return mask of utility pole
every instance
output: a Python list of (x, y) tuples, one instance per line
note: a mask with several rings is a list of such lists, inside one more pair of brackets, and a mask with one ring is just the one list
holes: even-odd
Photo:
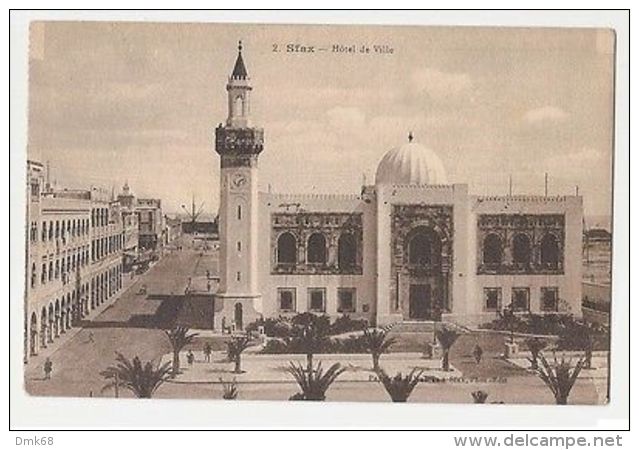
[(549, 173), (545, 172), (544, 177), (544, 194), (546, 198), (548, 195), (548, 174)]
[(512, 196), (512, 175), (513, 174), (509, 175), (509, 194), (507, 195)]

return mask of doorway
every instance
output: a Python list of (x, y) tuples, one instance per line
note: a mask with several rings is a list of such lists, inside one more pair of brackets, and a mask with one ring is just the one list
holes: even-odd
[(409, 301), (409, 318), (417, 320), (429, 320), (431, 313), (431, 292), (430, 285), (426, 284), (410, 284)]

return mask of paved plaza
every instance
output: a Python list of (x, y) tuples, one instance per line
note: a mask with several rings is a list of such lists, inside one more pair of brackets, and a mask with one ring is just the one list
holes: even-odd
[[(117, 352), (159, 362), (168, 358), (171, 348), (162, 330), (175, 324), (181, 313), (179, 302), (188, 286), (201, 293), (207, 273), (214, 279), (218, 272), (216, 253), (212, 249), (204, 250), (185, 237), (182, 249), (169, 251), (145, 273), (128, 279), (119, 298), (94, 313), (52, 346), (25, 365), (25, 388), (31, 395), (89, 397), (113, 397), (113, 391), (102, 391), (105, 381), (99, 373), (113, 363)], [(446, 402), (471, 403), (471, 391), (484, 390), (489, 394), (488, 403), (553, 403), (552, 395), (539, 378), (529, 371), (525, 353), (511, 362), (502, 358), (504, 336), (482, 333), (461, 335), (451, 351), (451, 372), (441, 372), (440, 361), (422, 358), (423, 345), (433, 339), (431, 334), (409, 333), (396, 336), (400, 340), (391, 353), (382, 356), (381, 365), (389, 374), (406, 373), (416, 367), (424, 370), (424, 382), (419, 383), (409, 401), (414, 402)], [(262, 355), (249, 348), (242, 357), (243, 374), (232, 374), (233, 364), (226, 360), (225, 347), (229, 336), (203, 331), (191, 347), (197, 359), (191, 368), (181, 356), (183, 373), (161, 386), (155, 394), (156, 398), (221, 399), (222, 391), (220, 379), (238, 381), (239, 399), (264, 400), (286, 400), (299, 389), (285, 369), (291, 360), (305, 364), (305, 355)], [(388, 395), (372, 373), (370, 355), (361, 354), (335, 355), (315, 355), (325, 368), (334, 362), (342, 363), (348, 369), (327, 392), (327, 401), (389, 401)], [(605, 397), (605, 377), (601, 355), (596, 354), (593, 360), (596, 370), (585, 371), (573, 390), (570, 402), (576, 404), (601, 403)], [(43, 380), (43, 362), (48, 355), (54, 364), (51, 380)], [(211, 363), (203, 362), (202, 349), (205, 341), (214, 349)], [(478, 342), (484, 350), (484, 356), (479, 364), (473, 358), (472, 349)], [(147, 286), (147, 295), (139, 295), (141, 286)], [(120, 397), (132, 397), (128, 391), (121, 390)]]

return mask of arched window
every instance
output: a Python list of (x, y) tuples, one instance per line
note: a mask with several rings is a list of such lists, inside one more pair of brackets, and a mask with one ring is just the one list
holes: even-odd
[(355, 237), (349, 233), (345, 233), (340, 236), (338, 243), (338, 265), (340, 269), (348, 269), (353, 267), (356, 265), (357, 253), (357, 249)]
[(498, 235), (494, 234), (488, 234), (485, 238), (483, 244), (483, 263), (487, 265), (497, 265), (501, 264), (503, 254), (501, 240)]
[(326, 263), (327, 257), (326, 239), (323, 234), (319, 233), (314, 233), (308, 238), (307, 253), (307, 259), (308, 263), (315, 263), (322, 264)]
[(235, 97), (234, 102), (234, 108), (235, 116), (244, 116), (244, 100), (241, 95), (240, 97), (239, 95)]
[(558, 266), (559, 260), (559, 249), (558, 242), (556, 238), (553, 234), (547, 233), (543, 238), (541, 242), (541, 260), (542, 264), (555, 268)]
[(531, 249), (530, 240), (527, 235), (521, 233), (514, 236), (513, 241), (513, 260), (516, 264), (520, 264), (525, 265), (529, 264), (531, 260)]
[(34, 357), (37, 353), (37, 338), (38, 332), (37, 317), (34, 311), (31, 316), (30, 327), (30, 355)]
[(36, 283), (37, 276), (36, 269), (36, 264), (34, 263), (32, 263), (31, 272), (31, 288), (34, 288)]
[(41, 338), (41, 346), (46, 349), (47, 337), (47, 312), (46, 307), (43, 307), (41, 311), (40, 321), (41, 325), (40, 340)]
[(297, 259), (297, 246), (295, 237), (290, 232), (285, 232), (279, 236), (277, 243), (277, 262), (281, 264), (295, 264)]
[(441, 243), (436, 233), (431, 229), (420, 227), (413, 235), (409, 242), (408, 250), (409, 256), (409, 263), (416, 265), (429, 265), (436, 264), (439, 262), (441, 250)]

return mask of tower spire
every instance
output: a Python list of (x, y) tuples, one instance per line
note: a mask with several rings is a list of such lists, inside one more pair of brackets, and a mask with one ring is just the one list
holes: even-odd
[(242, 53), (243, 46), (241, 39), (238, 43), (238, 54), (233, 71), (231, 77), (232, 80), (246, 80), (248, 77), (248, 75), (245, 64), (243, 60)]

